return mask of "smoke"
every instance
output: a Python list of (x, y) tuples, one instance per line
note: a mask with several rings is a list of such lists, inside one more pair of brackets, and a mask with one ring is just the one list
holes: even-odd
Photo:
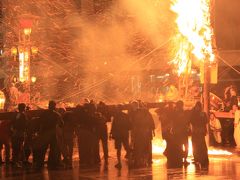
[(8, 40), (5, 50), (10, 49), (13, 39), (17, 39), (18, 29), (16, 18), (20, 18), (24, 14), (33, 15), (38, 17), (32, 31), (32, 41), (39, 49), (39, 54), (34, 59), (31, 72), (36, 76), (39, 84), (39, 88), (42, 92), (42, 97), (66, 101), (73, 101), (78, 102), (83, 98), (87, 97), (110, 102), (121, 102), (136, 98), (141, 98), (144, 91), (150, 91), (146, 85), (149, 78), (145, 72), (154, 69), (160, 69), (164, 67), (169, 59), (168, 49), (170, 40), (174, 33), (174, 16), (170, 10), (170, 2), (163, 0), (125, 0), (104, 2), (103, 6), (92, 3), (97, 1), (81, 1), (81, 9), (77, 1), (70, 0), (64, 1), (57, 0), (49, 1), (24, 0), (12, 2), (4, 0), (5, 7), (8, 7), (5, 13), (5, 24), (13, 24), (14, 30), (9, 30), (6, 34), (10, 34), (15, 37), (5, 36)]
[(144, 74), (142, 74), (143, 70), (154, 68), (159, 70), (163, 66), (157, 67), (153, 65), (158, 61), (165, 65), (167, 57), (157, 58), (151, 55), (159, 56), (163, 55), (155, 50), (167, 50), (168, 45), (163, 47), (163, 45), (166, 45), (173, 33), (174, 17), (169, 10), (170, 4), (165, 1), (147, 0), (123, 0), (108, 7), (108, 10), (95, 15), (93, 19), (89, 18), (90, 9), (82, 16), (72, 16), (68, 18), (68, 22), (73, 22), (81, 25), (81, 31), (73, 46), (73, 50), (80, 58), (84, 78), (80, 82), (80, 89), (90, 89), (91, 93), (84, 95), (100, 100), (108, 100), (111, 102), (121, 102), (133, 98), (140, 98), (140, 91), (144, 88), (142, 82)]

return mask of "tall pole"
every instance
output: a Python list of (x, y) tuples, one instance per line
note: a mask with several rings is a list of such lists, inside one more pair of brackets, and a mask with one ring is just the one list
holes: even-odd
[[(203, 101), (204, 111), (209, 117), (210, 103), (210, 92), (209, 88), (210, 84), (210, 63), (209, 59), (210, 59), (209, 55), (205, 58), (204, 63), (204, 76), (203, 93)], [(211, 23), (213, 27), (213, 30), (215, 30), (215, 26), (216, 20), (215, 21), (216, 13), (215, 15), (216, 11), (215, 13), (216, 8), (215, 4), (216, 4), (215, 0), (211, 0), (211, 6), (210, 11), (211, 9), (210, 15), (211, 19)]]
[(204, 62), (204, 76), (203, 91), (203, 103), (204, 111), (208, 116), (209, 114), (209, 106), (210, 102), (209, 98), (210, 98), (209, 92), (210, 78), (209, 74), (210, 72), (209, 62), (207, 58), (206, 58)]

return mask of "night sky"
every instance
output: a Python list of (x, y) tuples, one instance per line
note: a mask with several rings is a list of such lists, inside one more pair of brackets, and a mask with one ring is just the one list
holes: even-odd
[(240, 50), (240, 0), (216, 0), (216, 8), (215, 25), (216, 41), (218, 49), (229, 50)]

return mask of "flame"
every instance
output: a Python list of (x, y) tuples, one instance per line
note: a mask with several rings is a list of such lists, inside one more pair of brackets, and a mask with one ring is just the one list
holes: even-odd
[[(152, 151), (153, 155), (162, 155), (166, 147), (166, 141), (159, 138), (154, 138), (152, 142)], [(216, 149), (213, 147), (209, 147), (208, 150), (208, 154), (211, 155), (224, 155), (228, 156), (232, 155), (232, 153), (228, 151), (220, 149)], [(193, 156), (193, 150), (191, 137), (189, 137), (188, 142), (189, 147), (188, 150), (188, 156), (191, 157)], [(184, 149), (184, 146), (183, 147)]]
[(178, 33), (177, 33), (175, 41), (175, 45), (177, 48), (177, 52), (173, 61), (178, 67), (178, 73), (179, 75), (189, 70), (189, 63), (192, 59), (191, 54), (193, 54), (198, 61), (203, 62), (207, 60), (213, 63), (215, 58), (212, 47), (212, 41), (213, 31), (211, 27), (210, 14), (210, 6), (211, 0), (172, 0), (171, 10), (177, 14), (176, 25), (177, 23), (177, 29)]
[(232, 153), (228, 151), (219, 149), (215, 149), (212, 147), (211, 146), (208, 150), (208, 154), (211, 155), (232, 155)]
[(152, 153), (155, 155), (162, 155), (166, 147), (166, 141), (159, 138), (154, 138), (152, 142)]

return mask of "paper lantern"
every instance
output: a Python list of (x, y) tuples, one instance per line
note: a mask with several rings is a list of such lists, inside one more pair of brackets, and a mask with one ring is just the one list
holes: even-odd
[(24, 28), (23, 31), (26, 36), (29, 36), (31, 33), (32, 29), (30, 28)]
[(32, 84), (33, 83), (35, 83), (37, 79), (34, 75), (33, 77), (31, 77)]
[(38, 48), (34, 46), (32, 48), (31, 46), (31, 51), (33, 55), (37, 54), (38, 52)]
[(18, 51), (16, 47), (12, 47), (11, 50), (11, 55), (16, 56)]

